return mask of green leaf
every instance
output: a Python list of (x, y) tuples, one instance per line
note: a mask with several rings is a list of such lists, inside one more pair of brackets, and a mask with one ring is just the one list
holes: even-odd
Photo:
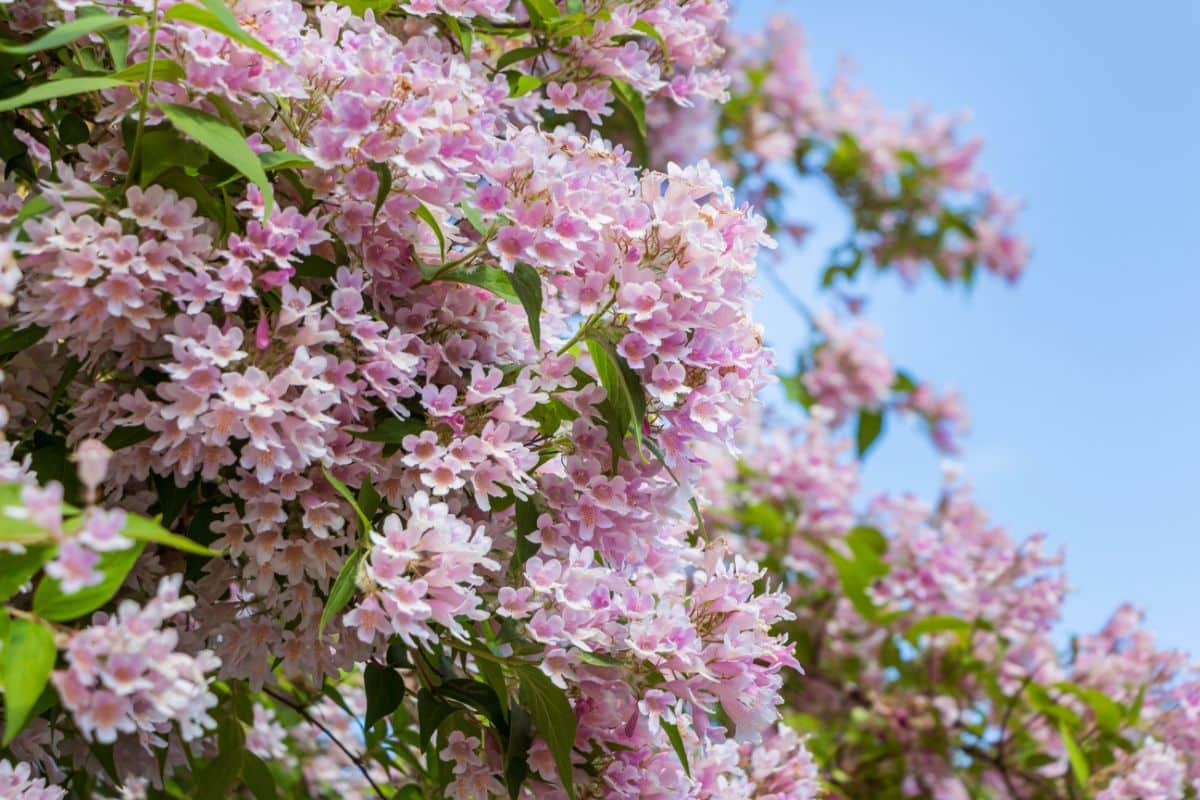
[[(250, 179), (262, 192), (264, 199), (264, 217), (269, 217), (273, 207), (274, 199), (273, 190), (257, 154), (251, 149), (243, 135), (223, 120), (210, 114), (184, 105), (160, 102), (157, 106), (179, 130), (206, 147), (215, 155)], [(184, 7), (175, 5), (171, 9)]]
[(509, 70), (504, 73), (508, 81), (510, 97), (517, 98), (525, 95), (542, 86), (542, 81), (539, 77), (532, 75), (520, 73), (514, 70)]
[(884, 417), (882, 411), (861, 410), (858, 415), (856, 431), (856, 448), (857, 454), (860, 459), (869, 451), (883, 431), (884, 423)]
[(115, 451), (135, 445), (155, 437), (157, 433), (142, 425), (134, 426), (120, 426), (114, 429), (103, 441), (109, 449)]
[(18, 592), (23, 585), (28, 582), (54, 553), (54, 548), (48, 545), (26, 545), (25, 552), (18, 554), (0, 551), (0, 602), (6, 601)]
[(660, 718), (660, 722), (661, 726), (668, 737), (674, 749), (687, 776), (691, 777), (690, 767), (685, 747), (680, 733), (676, 725), (668, 722), (664, 719)]
[(549, 678), (537, 667), (524, 665), (517, 668), (522, 704), (530, 710), (538, 732), (551, 751), (560, 780), (569, 797), (575, 799), (571, 756), (577, 731), (577, 720), (573, 709), (565, 693), (551, 682)]
[(361, 485), (357, 497), (357, 501), (365, 516), (369, 519), (373, 518), (380, 506), (382, 498), (378, 491), (375, 489), (369, 475)]
[(441, 272), (437, 266), (423, 268), (422, 272), (426, 279), (470, 284), (487, 290), (509, 302), (520, 302), (508, 278), (508, 273), (498, 267), (486, 265), (481, 265), (471, 269), (457, 269)]
[(220, 0), (201, 0), (203, 8), (186, 3), (180, 3), (167, 10), (163, 17), (164, 21), (180, 21), (192, 23), (220, 33), (237, 42), (281, 63), (286, 63), (282, 57), (265, 44), (247, 33), (227, 6)]
[(122, 529), (121, 534), (126, 537), (142, 542), (151, 542), (189, 553), (210, 557), (220, 557), (222, 553), (204, 546), (187, 538), (166, 530), (158, 521), (127, 512), (125, 525)]
[(111, 74), (112, 78), (135, 83), (142, 83), (149, 79), (153, 81), (181, 81), (186, 75), (184, 70), (177, 62), (163, 58), (156, 58), (152, 65), (149, 61), (143, 61), (126, 67)]
[(0, 112), (8, 111), (53, 99), (129, 85), (127, 81), (108, 77), (79, 77), (52, 81), (34, 86), (14, 96), (0, 100)]
[(157, 129), (145, 131), (142, 139), (140, 165), (140, 182), (143, 186), (152, 183), (161, 175), (171, 169), (177, 167), (187, 170), (196, 170), (208, 163), (210, 151), (202, 145), (182, 137), (178, 131), (168, 125)]
[(544, 51), (544, 47), (520, 47), (509, 51), (500, 56), (496, 63), (496, 70), (501, 71), (515, 63), (539, 56)]
[(533, 342), (536, 348), (541, 349), (540, 328), (540, 319), (543, 303), (543, 295), (540, 275), (535, 268), (525, 262), (518, 262), (515, 266), (513, 272), (507, 275), (509, 281), (526, 312)]
[(594, 666), (609, 667), (617, 667), (623, 665), (619, 660), (609, 655), (596, 653), (575, 649), (574, 654), (580, 661)]
[(645, 105), (644, 99), (640, 93), (625, 81), (613, 78), (611, 82), (614, 95), (617, 99), (630, 113), (635, 123), (637, 131), (641, 138), (645, 140), (647, 133)]
[(601, 384), (606, 390), (607, 398), (620, 417), (612, 422), (621, 427), (620, 432), (622, 438), (627, 428), (632, 424), (633, 434), (640, 448), (642, 439), (642, 426), (646, 412), (645, 392), (639, 376), (633, 370), (608, 340), (590, 334), (587, 339), (587, 345)]
[(552, 0), (522, 0), (522, 3), (535, 27), (543, 28), (550, 22), (558, 18), (559, 14), (559, 10)]
[(79, 618), (90, 613), (108, 602), (116, 593), (144, 548), (144, 542), (137, 542), (131, 547), (124, 550), (103, 552), (95, 568), (103, 577), (100, 582), (70, 594), (64, 592), (59, 581), (47, 575), (40, 582), (34, 595), (33, 609), (36, 614), (52, 621), (65, 621)]
[(245, 743), (245, 731), (236, 716), (230, 713), (219, 716), (217, 734), (218, 750), (216, 756), (196, 773), (194, 797), (198, 800), (226, 800), (234, 795), (233, 790), (237, 778), (241, 773), (246, 752)]
[(510, 729), (504, 756), (504, 777), (510, 800), (517, 800), (522, 785), (529, 775), (528, 754), (532, 742), (533, 732), (533, 720), (529, 712), (523, 706), (515, 705), (510, 709)]
[(259, 757), (247, 750), (243, 756), (241, 771), (242, 780), (256, 800), (277, 800), (278, 792), (274, 777), (269, 768)]
[(46, 686), (57, 656), (53, 632), (46, 626), (20, 618), (14, 618), (10, 621), (4, 647), (3, 681), (5, 710), (5, 724), (3, 745), (7, 746), (24, 727), (34, 707)]
[(1054, 685), (1057, 689), (1074, 695), (1082, 700), (1091, 707), (1098, 727), (1106, 733), (1116, 734), (1121, 726), (1123, 712), (1121, 705), (1105, 694), (1097, 690), (1066, 682), (1062, 682)]
[(504, 714), (503, 707), (494, 688), (489, 684), (472, 679), (455, 678), (443, 682), (435, 689), (435, 693), (442, 699), (456, 702), (482, 713), (502, 737), (508, 734), (508, 724)]
[(318, 638), (323, 638), (323, 632), (329, 621), (347, 605), (352, 597), (356, 587), (358, 569), (365, 552), (361, 547), (355, 549), (343, 565), (331, 589), (321, 616), (318, 631)]
[(537, 530), (538, 510), (532, 501), (517, 499), (515, 506), (516, 560), (518, 564), (522, 564), (538, 552), (540, 545), (536, 542), (530, 540), (528, 535)]
[(645, 34), (654, 39), (659, 45), (668, 71), (672, 69), (672, 64), (669, 49), (661, 33), (650, 23), (645, 20), (640, 19), (633, 24), (633, 29)]
[[(35, 195), (26, 200), (16, 217), (10, 222), (10, 229), (14, 231), (20, 231), (25, 221), (51, 210), (53, 207), (43, 195)], [(30, 326), (21, 330), (40, 330), (44, 336), (45, 330), (37, 326)]]
[(403, 680), (395, 669), (369, 662), (364, 671), (364, 687), (367, 704), (364, 721), (364, 728), (369, 729), (377, 722), (393, 713), (400, 705), (404, 697), (405, 687)]
[[(0, 330), (0, 356), (12, 355), (21, 352), (39, 342), (45, 335), (48, 330), (39, 326), (34, 325), (23, 328), (11, 327)], [(40, 195), (33, 199), (45, 201)], [(24, 204), (28, 206), (32, 200)]]
[(313, 166), (313, 161), (301, 155), (285, 150), (270, 151), (259, 154), (259, 160), (266, 172), (292, 168), (305, 168)]
[(960, 634), (971, 631), (973, 627), (972, 623), (966, 620), (949, 615), (931, 615), (915, 621), (905, 633), (906, 638), (915, 643), (921, 636), (940, 633), (952, 632)]
[(296, 266), (296, 276), (304, 278), (329, 279), (336, 275), (337, 265), (325, 258), (312, 254), (303, 258)]
[(352, 507), (356, 513), (360, 524), (360, 531), (364, 539), (371, 529), (371, 521), (362, 510), (353, 494), (345, 484), (330, 473), (331, 472), (323, 464), (322, 469), (323, 473), (327, 480)]
[(436, 697), (429, 688), (420, 688), (417, 698), (419, 731), (419, 739), (423, 749), (427, 747), (441, 722), (456, 711), (455, 707)]
[(1087, 760), (1074, 737), (1066, 721), (1060, 720), (1058, 725), (1061, 738), (1073, 773), (1080, 786), (1086, 786), (1090, 776), (1090, 770)]
[(145, 19), (137, 16), (129, 17), (116, 17), (101, 13), (93, 13), (56, 26), (38, 38), (28, 43), (16, 43), (0, 42), (0, 52), (18, 55), (26, 55), (59, 47), (91, 34), (137, 24), (143, 24)]
[(417, 435), (427, 428), (425, 421), (415, 418), (401, 419), (393, 417), (389, 417), (370, 430), (361, 432), (351, 431), (349, 435), (359, 439), (375, 442), (399, 444), (409, 435)]
[(418, 201), (418, 206), (410, 213), (422, 220), (431, 228), (435, 235), (439, 244), (440, 253), (443, 261), (445, 260), (446, 252), (446, 243), (444, 235), (440, 227), (431, 211), (425, 204)]

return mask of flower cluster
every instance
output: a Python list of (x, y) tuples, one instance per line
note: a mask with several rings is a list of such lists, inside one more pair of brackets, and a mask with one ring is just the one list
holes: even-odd
[(216, 697), (208, 688), (207, 674), (217, 669), (221, 662), (208, 650), (192, 655), (178, 651), (179, 631), (163, 625), (194, 608), (195, 598), (179, 596), (182, 576), (163, 578), (154, 597), (142, 607), (131, 601), (122, 602), (112, 618), (97, 618), (93, 624), (73, 634), (64, 649), (68, 666), (52, 675), (53, 684), (84, 738), (101, 743), (113, 743), (119, 733), (142, 732), (146, 747), (164, 747), (164, 737), (175, 725), (183, 741), (195, 740), (215, 725), (208, 712), (216, 703)]

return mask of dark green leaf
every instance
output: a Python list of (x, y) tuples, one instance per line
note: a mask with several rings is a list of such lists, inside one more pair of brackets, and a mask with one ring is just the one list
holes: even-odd
[[(273, 207), (274, 199), (273, 190), (257, 154), (250, 148), (244, 136), (223, 120), (206, 112), (183, 105), (171, 103), (161, 103), (157, 106), (179, 130), (206, 147), (215, 155), (250, 179), (261, 190), (264, 200), (264, 216), (269, 217)], [(174, 9), (188, 6), (176, 5)]]
[(421, 688), (418, 693), (417, 699), (419, 728), (419, 739), (423, 749), (427, 747), (441, 722), (455, 712), (456, 708), (435, 696), (428, 688)]
[(482, 713), (502, 736), (506, 736), (508, 732), (508, 725), (499, 699), (494, 689), (486, 683), (470, 679), (455, 678), (445, 681), (437, 687), (435, 691), (439, 698), (456, 702)]
[(400, 444), (406, 436), (419, 434), (427, 428), (424, 420), (414, 418), (402, 419), (390, 417), (369, 430), (360, 432), (351, 431), (350, 435), (359, 439), (375, 442)]
[(541, 349), (540, 330), (540, 319), (543, 303), (543, 297), (541, 279), (539, 274), (535, 268), (525, 262), (517, 262), (512, 273), (508, 273), (508, 278), (513, 290), (519, 299), (526, 312), (533, 341), (536, 348)]
[(328, 468), (322, 465), (322, 471), (327, 480), (337, 491), (351, 506), (356, 513), (360, 524), (360, 532), (364, 540), (371, 529), (371, 521), (366, 515), (358, 504), (357, 499), (347, 486), (340, 480), (331, 474)]
[(43, 578), (34, 593), (33, 611), (48, 620), (57, 621), (73, 620), (85, 616), (106, 603), (115, 595), (145, 546), (143, 542), (136, 542), (132, 547), (123, 550), (103, 552), (95, 568), (103, 577), (99, 583), (81, 589), (71, 594), (64, 593), (58, 580), (47, 575)]
[(303, 278), (309, 278), (326, 279), (334, 277), (337, 269), (337, 265), (325, 258), (315, 255), (310, 255), (303, 258), (296, 266), (296, 276)]
[[(10, 327), (0, 330), (0, 356), (6, 356), (21, 352), (39, 342), (45, 336), (47, 329), (34, 325), (22, 328)], [(26, 203), (26, 207), (34, 200), (46, 201), (40, 195)], [(49, 203), (45, 204), (49, 209)]]
[(277, 800), (278, 792), (274, 777), (269, 768), (260, 758), (247, 750), (244, 754), (241, 770), (242, 781), (249, 790), (256, 800)]
[(242, 770), (245, 753), (245, 732), (240, 721), (233, 714), (225, 714), (218, 717), (217, 741), (218, 749), (216, 756), (197, 772), (195, 796), (196, 800), (226, 800), (234, 795), (232, 790)]
[(5, 724), (3, 745), (7, 746), (24, 727), (34, 706), (45, 688), (57, 656), (53, 632), (46, 626), (21, 618), (13, 618), (9, 623), (4, 648), (3, 680), (5, 711)]
[(884, 417), (882, 411), (861, 410), (858, 416), (856, 431), (856, 450), (860, 459), (869, 451), (883, 431), (884, 423)]
[(515, 556), (518, 564), (522, 564), (538, 552), (540, 545), (536, 542), (530, 540), (528, 535), (537, 530), (538, 510), (532, 501), (517, 499), (515, 506), (515, 519), (516, 547)]
[(121, 426), (114, 429), (103, 441), (106, 446), (115, 451), (135, 445), (155, 437), (158, 434), (142, 425), (134, 426)]
[[(596, 369), (600, 382), (606, 391), (607, 397), (621, 417), (615, 423), (625, 422), (626, 426), (632, 426), (634, 436), (640, 447), (642, 438), (642, 426), (646, 412), (645, 392), (639, 377), (610, 342), (597, 336), (588, 336), (587, 346)], [(626, 432), (622, 429), (621, 436)]]
[(205, 146), (182, 137), (178, 131), (168, 126), (146, 131), (142, 139), (140, 169), (140, 183), (147, 186), (168, 170), (177, 167), (187, 170), (197, 170), (205, 165), (209, 159), (209, 151)]
[(506, 68), (521, 61), (536, 57), (545, 51), (543, 47), (519, 47), (505, 53), (496, 61), (496, 69), (501, 72)]
[(369, 729), (377, 722), (393, 713), (401, 704), (405, 691), (405, 685), (399, 673), (394, 669), (369, 662), (364, 671), (364, 687), (367, 704), (363, 727)]
[[(378, 183), (373, 209), (372, 222), (376, 220), (379, 212), (387, 199), (393, 185), (393, 177), (389, 165), (373, 161), (368, 164), (377, 177)], [(435, 224), (431, 223), (439, 234), (439, 241), (441, 240), (440, 233)], [(424, 212), (429, 213), (427, 207)]]
[(513, 289), (508, 277), (508, 273), (498, 267), (486, 265), (481, 265), (471, 269), (455, 269), (441, 272), (437, 266), (422, 269), (423, 274), (427, 280), (435, 280), (470, 284), (487, 290), (500, 297), (506, 301), (516, 303), (519, 299)]
[(533, 666), (522, 666), (517, 669), (522, 704), (531, 711), (538, 732), (551, 751), (560, 780), (569, 797), (575, 798), (573, 779), (572, 751), (574, 747), (577, 728), (577, 720), (573, 709), (565, 693), (551, 682), (541, 670)]
[(510, 730), (504, 757), (505, 761), (504, 770), (505, 783), (511, 800), (517, 800), (522, 785), (529, 775), (528, 754), (532, 741), (533, 731), (531, 714), (523, 707), (515, 704), (510, 711)]

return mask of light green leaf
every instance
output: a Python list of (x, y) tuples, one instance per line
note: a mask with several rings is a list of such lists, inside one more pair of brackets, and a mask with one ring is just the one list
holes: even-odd
[(318, 638), (323, 637), (323, 632), (329, 621), (347, 605), (352, 597), (355, 590), (358, 570), (365, 551), (360, 547), (354, 551), (343, 565), (331, 589), (321, 616), (318, 631)]
[(242, 173), (260, 189), (264, 198), (264, 217), (269, 217), (273, 207), (274, 199), (273, 190), (257, 154), (249, 146), (242, 134), (218, 117), (184, 105), (169, 103), (159, 103), (158, 107), (179, 130), (206, 147), (215, 155)]
[(286, 63), (282, 57), (269, 47), (246, 32), (231, 11), (219, 0), (201, 0), (203, 8), (183, 2), (173, 6), (164, 14), (164, 21), (180, 21), (192, 23), (220, 33), (237, 42), (281, 63)]
[(171, 60), (163, 58), (156, 58), (152, 66), (148, 60), (131, 65), (113, 73), (111, 77), (115, 79), (136, 83), (143, 83), (148, 77), (155, 81), (181, 81), (185, 76), (185, 72), (179, 64)]
[(137, 542), (131, 547), (124, 550), (103, 552), (95, 568), (103, 577), (99, 583), (69, 594), (64, 592), (58, 580), (49, 576), (43, 577), (34, 594), (33, 609), (36, 614), (52, 621), (67, 621), (85, 616), (108, 602), (116, 593), (144, 548), (144, 542)]
[(510, 97), (517, 98), (525, 95), (538, 88), (542, 85), (542, 81), (539, 77), (532, 75), (520, 73), (514, 70), (509, 70), (504, 73), (508, 81)]
[(247, 750), (243, 756), (241, 771), (241, 778), (256, 800), (276, 800), (278, 792), (274, 777), (269, 768), (258, 756)]
[(38, 38), (28, 43), (19, 43), (0, 42), (0, 53), (26, 55), (59, 47), (88, 35), (123, 27), (144, 24), (146, 20), (141, 16), (117, 17), (102, 13), (93, 13), (56, 26)]
[(1090, 770), (1087, 760), (1079, 746), (1068, 725), (1065, 721), (1060, 720), (1058, 725), (1061, 738), (1073, 773), (1080, 786), (1086, 786), (1090, 776)]
[(185, 537), (170, 532), (163, 528), (159, 522), (134, 514), (126, 514), (126, 524), (120, 533), (124, 536), (142, 542), (152, 542), (173, 548), (184, 552), (211, 557), (220, 557), (222, 553), (204, 546)]
[(17, 593), (24, 584), (28, 582), (54, 553), (54, 548), (49, 545), (26, 545), (25, 552), (18, 554), (0, 551), (0, 602), (5, 601)]
[(32, 87), (17, 95), (0, 100), (0, 112), (8, 111), (53, 99), (129, 85), (129, 82), (111, 77), (81, 77), (55, 80)]
[(5, 725), (3, 745), (7, 746), (24, 727), (35, 705), (45, 688), (57, 656), (53, 632), (46, 626), (21, 618), (14, 618), (10, 621), (4, 647), (3, 679), (5, 710)]
[(326, 478), (329, 482), (348, 503), (352, 506), (358, 517), (360, 525), (360, 531), (364, 539), (371, 529), (371, 522), (359, 505), (354, 495), (346, 485), (329, 471), (327, 467), (322, 466), (322, 470)]
[(611, 83), (614, 95), (617, 99), (631, 114), (635, 122), (638, 133), (644, 141), (647, 135), (645, 104), (644, 99), (640, 93), (624, 80), (612, 79)]
[(686, 750), (680, 733), (676, 725), (668, 722), (664, 719), (660, 718), (660, 724), (674, 748), (686, 775), (691, 778), (691, 772)]
[(641, 32), (655, 39), (659, 45), (665, 61), (666, 66), (668, 70), (672, 70), (672, 63), (668, 47), (663, 37), (656, 27), (647, 21), (639, 19), (633, 26), (634, 30)]
[(313, 162), (304, 156), (285, 150), (271, 151), (259, 154), (259, 159), (265, 171), (272, 171), (291, 168), (305, 168), (313, 166)]
[(439, 225), (431, 211), (424, 203), (418, 202), (418, 206), (410, 213), (427, 223), (434, 233), (438, 241), (442, 260), (445, 261), (446, 251), (446, 243), (444, 235)]

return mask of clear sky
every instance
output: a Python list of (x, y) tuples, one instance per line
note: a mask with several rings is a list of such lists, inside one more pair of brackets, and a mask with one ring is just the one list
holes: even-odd
[[(937, 384), (953, 384), (966, 398), (974, 423), (963, 458), (969, 476), (991, 514), (1018, 535), (1044, 529), (1053, 545), (1065, 546), (1072, 586), (1064, 623), (1069, 631), (1095, 630), (1124, 599), (1145, 610), (1163, 645), (1187, 648), (1200, 657), (1200, 216), (1200, 1), (1158, 0), (1136, 6), (1069, 0), (976, 3), (954, 0), (783, 2), (741, 0), (737, 26), (754, 28), (775, 11), (791, 14), (806, 27), (817, 71), (828, 78), (841, 55), (850, 56), (860, 79), (896, 110), (919, 100), (937, 111), (973, 110), (968, 132), (987, 139), (982, 161), (996, 186), (1029, 202), (1021, 227), (1035, 251), (1027, 276), (1012, 290), (996, 280), (980, 280), (971, 296), (927, 281), (909, 292), (888, 279), (874, 286), (868, 315), (884, 328), (886, 345), (898, 364)], [(867, 489), (914, 489), (928, 496), (938, 484), (939, 459), (919, 436), (900, 424), (870, 457), (865, 477)], [(802, 294), (810, 294), (825, 245), (839, 240), (846, 223), (823, 193), (811, 191), (797, 201), (819, 230), (812, 247), (788, 260), (788, 280)], [(760, 307), (770, 341), (790, 364), (800, 327), (784, 305), (768, 295)]]

